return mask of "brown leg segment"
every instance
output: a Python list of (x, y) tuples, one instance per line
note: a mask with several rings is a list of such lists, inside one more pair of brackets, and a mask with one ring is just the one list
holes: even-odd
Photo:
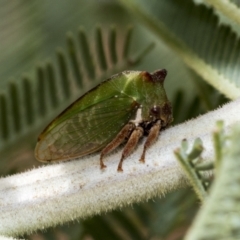
[(129, 156), (136, 146), (139, 141), (139, 140), (143, 135), (143, 129), (140, 127), (136, 127), (136, 128), (132, 133), (127, 143), (124, 148), (121, 159), (118, 166), (118, 171), (123, 171), (122, 166), (123, 160), (127, 157)]
[(145, 154), (147, 149), (156, 141), (159, 134), (161, 128), (161, 124), (160, 120), (156, 122), (155, 125), (154, 124), (150, 130), (149, 134), (145, 143), (144, 146), (143, 152), (141, 157), (139, 161), (143, 162), (144, 164), (145, 160)]
[(101, 151), (100, 160), (100, 168), (102, 169), (106, 167), (106, 166), (103, 162), (103, 157), (107, 154), (109, 153), (120, 145), (125, 139), (129, 137), (133, 130), (134, 130), (135, 126), (133, 123), (130, 123), (126, 124), (114, 139)]

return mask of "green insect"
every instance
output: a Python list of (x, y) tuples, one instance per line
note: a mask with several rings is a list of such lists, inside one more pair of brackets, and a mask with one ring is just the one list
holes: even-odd
[(68, 160), (89, 154), (97, 151), (101, 151), (100, 158), (100, 165), (101, 169), (106, 167), (103, 162), (103, 157), (123, 143), (125, 144), (120, 161), (118, 165), (118, 171), (122, 171), (122, 164), (124, 159), (130, 155), (138, 143), (141, 137), (147, 136), (140, 161), (145, 162), (145, 152), (156, 140), (160, 131), (168, 126), (172, 121), (172, 109), (167, 97), (163, 85), (167, 73), (166, 69), (156, 71), (151, 74), (144, 71), (127, 71), (114, 75), (85, 94), (73, 103), (48, 125), (43, 132), (39, 136), (35, 151), (35, 155), (38, 160), (42, 162), (48, 162)]

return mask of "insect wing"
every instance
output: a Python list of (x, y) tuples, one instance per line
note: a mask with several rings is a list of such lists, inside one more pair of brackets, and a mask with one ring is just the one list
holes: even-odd
[(38, 160), (44, 162), (66, 160), (86, 155), (102, 149), (113, 139), (127, 122), (133, 117), (136, 112), (136, 103), (132, 98), (125, 95), (117, 95), (94, 104), (85, 109), (78, 112), (57, 125), (47, 133), (43, 132), (42, 137), (38, 143), (35, 150), (35, 155)]

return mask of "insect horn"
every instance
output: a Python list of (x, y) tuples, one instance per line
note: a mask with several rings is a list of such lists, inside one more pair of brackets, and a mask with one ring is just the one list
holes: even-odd
[(157, 70), (151, 74), (152, 76), (153, 81), (159, 82), (163, 83), (167, 75), (167, 70), (165, 69), (159, 69), (161, 70)]

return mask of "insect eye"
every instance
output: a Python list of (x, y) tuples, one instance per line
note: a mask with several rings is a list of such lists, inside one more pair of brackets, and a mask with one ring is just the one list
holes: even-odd
[(164, 125), (167, 125), (171, 123), (173, 119), (172, 116), (172, 108), (170, 104), (171, 103), (165, 103), (161, 109), (161, 119), (164, 123)]
[(150, 115), (157, 117), (160, 116), (161, 110), (159, 106), (155, 106), (151, 108), (150, 111)]

